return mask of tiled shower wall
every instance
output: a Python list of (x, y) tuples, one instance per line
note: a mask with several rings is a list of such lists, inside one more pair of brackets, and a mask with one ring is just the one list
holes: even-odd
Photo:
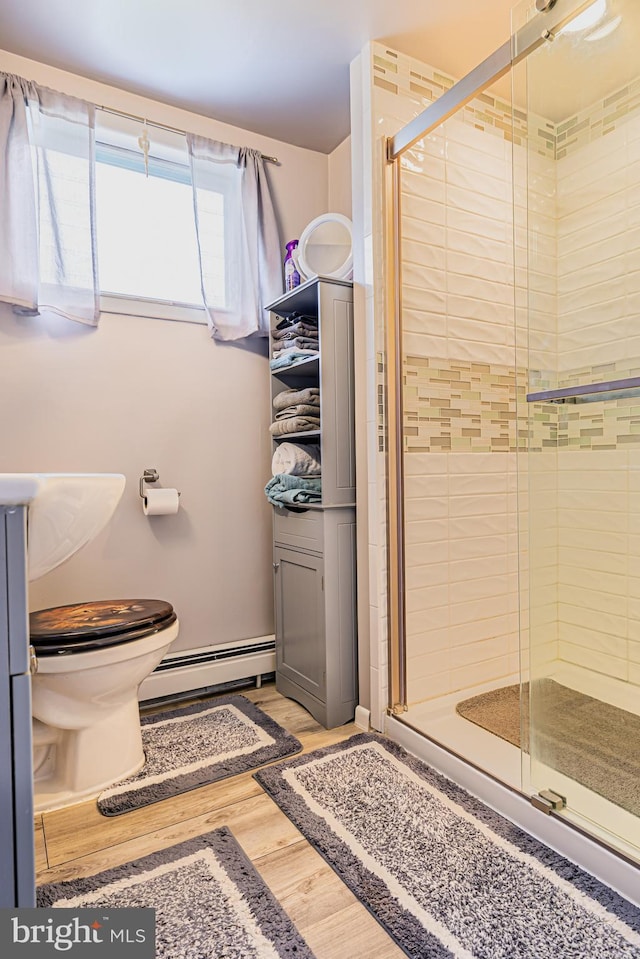
[[(640, 114), (637, 110), (623, 118), (605, 135), (583, 144), (578, 143), (562, 151), (565, 155), (557, 161), (558, 306), (558, 373), (560, 382), (609, 380), (637, 373), (640, 363), (640, 326), (637, 321), (640, 310), (640, 149)], [(607, 445), (617, 445), (619, 435), (608, 433)]]
[[(526, 129), (524, 114), (517, 115), (514, 129), (509, 121), (510, 107), (487, 92), (405, 154), (402, 162), (403, 350), (405, 362), (405, 405), (406, 543), (408, 696), (410, 703), (517, 676), (520, 664), (518, 515), (516, 450), (528, 432), (526, 419), (517, 420), (526, 385), (525, 366), (518, 367), (514, 318), (514, 212), (512, 178), (512, 137), (525, 169)], [(379, 51), (376, 61), (375, 95), (378, 115), (398, 116), (398, 98), (417, 111), (453, 81), (401, 56)], [(536, 154), (529, 160), (537, 172), (535, 210), (540, 234), (549, 238), (543, 247), (554, 272), (540, 281), (537, 326), (543, 332), (538, 346), (555, 351), (555, 236), (547, 207), (552, 193), (549, 131), (541, 121)], [(519, 227), (516, 241), (524, 248), (527, 233)], [(521, 195), (518, 226), (527, 197)]]
[[(640, 120), (637, 84), (608, 99), (602, 108), (574, 117), (565, 130), (572, 139), (558, 142), (557, 178), (558, 200), (558, 383), (607, 381), (640, 374)], [(558, 407), (558, 622), (560, 659), (614, 678), (640, 685), (640, 474), (640, 399), (627, 398)]]
[(511, 677), (519, 668), (516, 455), (518, 436), (516, 390), (525, 386), (515, 375), (513, 212), (511, 177), (511, 144), (496, 125), (480, 131), (456, 116), (405, 154), (402, 161), (402, 285), (405, 374), (406, 572), (408, 698), (411, 703)]
[[(527, 553), (517, 548), (518, 508), (526, 526), (528, 485), (521, 483), (519, 504), (516, 497), (516, 449), (527, 447), (533, 452), (531, 494), (536, 523), (532, 574), (535, 591), (536, 670), (562, 658), (616, 677), (638, 681), (640, 632), (634, 635), (634, 594), (633, 543), (621, 528), (633, 503), (633, 476), (618, 463), (558, 449), (596, 447), (612, 450), (636, 441), (640, 409), (615, 402), (575, 407), (535, 406), (532, 436), (527, 436), (525, 331), (534, 361), (533, 387), (625, 375), (625, 357), (639, 355), (632, 322), (638, 293), (634, 232), (640, 225), (635, 197), (640, 178), (628, 172), (638, 151), (631, 120), (602, 138), (603, 128), (585, 139), (585, 117), (571, 118), (559, 127), (537, 118), (528, 131), (523, 113), (508, 123), (509, 106), (487, 92), (416, 146), (403, 158), (403, 314), (405, 370), (405, 430), (408, 678), (410, 701), (423, 700), (486, 683), (497, 684), (519, 673), (518, 607), (527, 610)], [(394, 52), (379, 47), (374, 58), (374, 103), (378, 124), (393, 132), (454, 81)], [(527, 204), (529, 234), (535, 237), (535, 255), (526, 274)], [(611, 237), (610, 257), (602, 264), (601, 236)], [(608, 550), (597, 547), (598, 535), (609, 523)], [(513, 235), (517, 241), (514, 292)], [(514, 208), (511, 170), (516, 176)], [(525, 180), (528, 148), (528, 193)]]

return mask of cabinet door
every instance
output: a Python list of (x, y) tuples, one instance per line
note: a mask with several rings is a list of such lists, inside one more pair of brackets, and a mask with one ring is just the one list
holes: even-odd
[(320, 556), (274, 547), (276, 639), (276, 669), (284, 677), (324, 702), (326, 694), (325, 630), (323, 579), (323, 560)]

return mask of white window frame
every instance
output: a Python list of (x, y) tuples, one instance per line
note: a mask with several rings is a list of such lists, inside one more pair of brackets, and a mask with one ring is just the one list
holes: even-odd
[(207, 325), (207, 314), (205, 308), (196, 306), (157, 299), (135, 297), (123, 294), (113, 294), (100, 292), (100, 309), (101, 313), (192, 323)]

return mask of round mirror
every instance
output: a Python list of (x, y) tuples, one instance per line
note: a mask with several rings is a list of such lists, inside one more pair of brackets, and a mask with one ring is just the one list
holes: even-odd
[(326, 213), (310, 222), (301, 235), (298, 247), (295, 253), (299, 268), (307, 279), (318, 275), (339, 279), (350, 279), (352, 274), (352, 227), (351, 220), (345, 216), (335, 213)]

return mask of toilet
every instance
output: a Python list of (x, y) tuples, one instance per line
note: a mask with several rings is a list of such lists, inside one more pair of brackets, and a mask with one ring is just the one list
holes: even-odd
[(32, 693), (35, 811), (41, 812), (85, 800), (110, 785), (135, 773), (144, 763), (137, 693), (141, 683), (156, 667), (178, 635), (179, 625), (176, 614), (170, 603), (158, 600), (137, 599), (101, 601), (43, 609), (30, 614), (30, 640), (33, 651)]

